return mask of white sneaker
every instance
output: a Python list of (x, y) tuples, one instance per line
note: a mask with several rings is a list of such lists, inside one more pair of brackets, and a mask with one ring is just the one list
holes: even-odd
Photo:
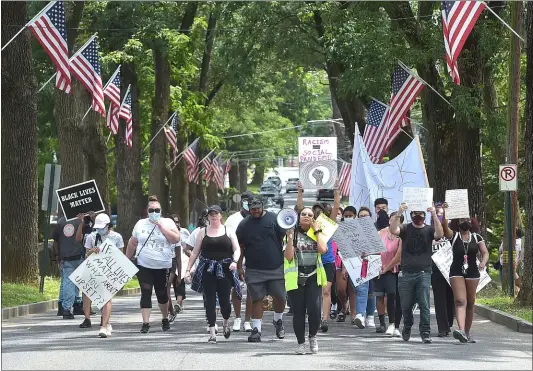
[(376, 326), (374, 321), (374, 317), (373, 315), (371, 316), (367, 316), (365, 319), (365, 327), (371, 328), (375, 328)]
[(253, 329), (252, 328), (250, 321), (245, 321), (244, 324), (244, 331), (247, 332), (252, 332)]
[(365, 327), (365, 323), (366, 321), (362, 314), (357, 314), (352, 323), (360, 329), (364, 329)]
[(299, 355), (303, 355), (306, 354), (306, 344), (304, 343), (302, 344), (298, 344), (297, 349), (296, 348), (295, 353)]
[(109, 334), (108, 333), (107, 328), (103, 326), (101, 326), (99, 334), (100, 339), (101, 338), (107, 338)]
[(317, 337), (315, 336), (311, 337), (309, 337), (309, 342), (311, 353), (315, 354), (318, 353), (318, 344)]
[(241, 328), (242, 320), (241, 318), (235, 318), (234, 321), (232, 330), (235, 332), (239, 332)]
[(395, 329), (395, 325), (393, 324), (389, 324), (389, 325), (385, 333), (387, 334), (385, 335), (393, 336), (394, 331)]
[(109, 335), (111, 335), (111, 334), (113, 330), (112, 326), (109, 322), (106, 327), (106, 329)]
[(400, 333), (399, 329), (397, 329), (395, 328), (393, 333), (393, 337), (401, 337), (401, 333)]

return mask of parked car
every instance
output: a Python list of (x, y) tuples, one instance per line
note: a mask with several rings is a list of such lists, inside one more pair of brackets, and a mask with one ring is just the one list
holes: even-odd
[(275, 184), (281, 191), (282, 183), (281, 178), (277, 176), (269, 176), (265, 182), (269, 182)]
[(260, 194), (264, 201), (264, 204), (267, 205), (268, 203), (268, 199), (270, 199), (277, 204), (279, 204), (283, 209), (284, 201), (283, 197), (281, 194), (279, 189), (273, 184), (266, 184), (262, 185), (260, 190)]
[(286, 183), (286, 193), (293, 192), (291, 191), (297, 192), (298, 190), (298, 184), (299, 178), (289, 178)]
[(319, 201), (323, 199), (333, 199), (334, 197), (334, 193), (333, 189), (318, 189), (317, 194), (317, 201)]

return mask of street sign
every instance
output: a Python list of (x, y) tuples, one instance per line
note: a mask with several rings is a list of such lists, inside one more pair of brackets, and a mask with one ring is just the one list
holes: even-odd
[(45, 164), (45, 173), (43, 190), (42, 199), (41, 210), (46, 211), (48, 210), (49, 196), (50, 188), (52, 168), (54, 169), (53, 178), (53, 187), (51, 191), (53, 196), (50, 208), (51, 212), (57, 213), (58, 205), (56, 191), (59, 187), (60, 182), (61, 166), (56, 164)]
[(236, 203), (240, 202), (241, 200), (241, 195), (239, 194), (235, 194), (234, 196), (233, 194), (232, 200)]
[(510, 164), (506, 165), (500, 165), (499, 170), (499, 177), (500, 191), (517, 191), (517, 166), (514, 164)]

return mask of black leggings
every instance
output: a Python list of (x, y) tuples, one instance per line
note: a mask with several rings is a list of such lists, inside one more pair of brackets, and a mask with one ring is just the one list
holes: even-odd
[(141, 298), (140, 303), (141, 309), (146, 308), (152, 308), (152, 292), (154, 288), (159, 304), (167, 304), (169, 299), (167, 292), (167, 283), (170, 270), (168, 269), (152, 269), (138, 265), (139, 270), (137, 275), (141, 290)]
[(292, 304), (293, 316), (293, 328), (299, 344), (305, 343), (305, 317), (307, 312), (308, 316), (309, 330), (309, 337), (316, 336), (321, 320), (322, 298), (322, 288), (317, 285), (317, 279), (315, 274), (307, 279), (305, 286), (299, 285), (296, 290), (287, 291)]
[(224, 319), (229, 319), (231, 314), (231, 300), (230, 300), (232, 284), (232, 280), (229, 271), (228, 272), (225, 266), (225, 275), (223, 279), (218, 279), (215, 272), (211, 273), (207, 272), (207, 267), (202, 277), (203, 281), (204, 305), (206, 312), (206, 316), (210, 327), (215, 326), (216, 320), (216, 297), (218, 293), (221, 314)]

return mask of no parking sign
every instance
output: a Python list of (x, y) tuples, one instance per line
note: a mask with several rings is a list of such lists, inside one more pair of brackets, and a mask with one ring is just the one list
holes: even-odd
[(499, 170), (499, 177), (500, 191), (517, 191), (517, 166), (513, 164), (508, 165), (500, 165)]

